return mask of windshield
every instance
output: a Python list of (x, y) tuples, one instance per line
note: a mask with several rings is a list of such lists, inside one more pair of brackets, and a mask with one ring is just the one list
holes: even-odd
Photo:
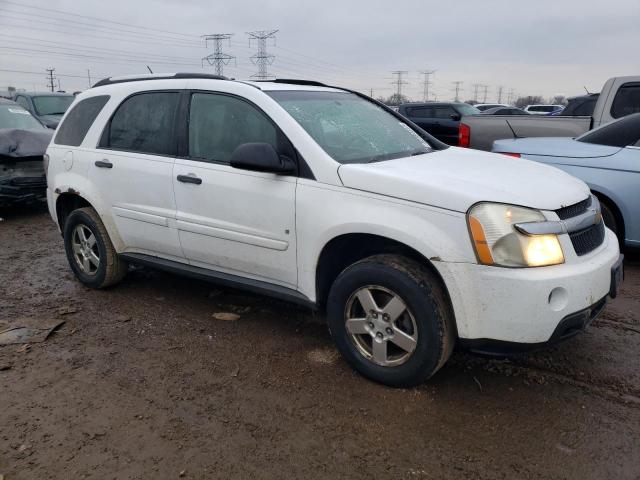
[(640, 138), (640, 113), (625, 117), (592, 130), (574, 139), (581, 142), (587, 143), (617, 147), (624, 147), (636, 144)]
[(0, 105), (0, 129), (42, 129), (46, 128), (35, 119), (28, 111), (17, 105)]
[(431, 146), (409, 126), (372, 102), (366, 100), (354, 94), (346, 92), (312, 91), (267, 91), (266, 93), (277, 101), (333, 159), (341, 163), (365, 163), (417, 155), (431, 151)]
[(457, 104), (456, 107), (459, 112), (462, 116), (466, 116), (480, 114), (481, 112), (480, 110), (470, 105), (466, 104)]
[(48, 96), (41, 96), (33, 97), (35, 108), (38, 115), (60, 115), (64, 114), (75, 98), (73, 95), (62, 95), (56, 96), (50, 95)]

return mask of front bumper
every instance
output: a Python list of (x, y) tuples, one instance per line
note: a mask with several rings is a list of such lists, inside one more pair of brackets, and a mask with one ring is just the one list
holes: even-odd
[(570, 330), (577, 332), (592, 320), (584, 321), (579, 328), (563, 328), (576, 315), (597, 315), (604, 305), (604, 301), (610, 292), (612, 279), (611, 268), (619, 259), (618, 243), (614, 234), (607, 229), (604, 243), (591, 253), (582, 257), (570, 256), (563, 265), (534, 268), (500, 268), (475, 264), (438, 262), (436, 265), (448, 289), (456, 319), (458, 334), (462, 344), (481, 346), (494, 343), (526, 344), (522, 348), (535, 348), (567, 337)]
[(46, 188), (47, 186), (46, 179), (43, 175), (42, 177), (16, 177), (6, 181), (0, 182), (0, 204), (8, 205), (12, 205), (24, 203), (29, 203), (46, 198)]

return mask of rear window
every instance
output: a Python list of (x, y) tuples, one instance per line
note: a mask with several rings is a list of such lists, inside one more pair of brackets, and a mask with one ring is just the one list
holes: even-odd
[(607, 124), (586, 133), (576, 138), (577, 141), (588, 143), (618, 147), (624, 147), (637, 144), (640, 137), (640, 113), (638, 113)]
[(640, 82), (636, 82), (632, 83), (627, 83), (622, 85), (616, 94), (611, 109), (611, 113), (612, 117), (617, 118), (640, 112)]
[(104, 106), (110, 98), (107, 94), (88, 98), (80, 101), (73, 107), (62, 123), (58, 128), (54, 141), (55, 145), (80, 146), (89, 129)]
[(100, 146), (104, 148), (140, 153), (164, 155), (177, 155), (177, 144), (174, 132), (174, 124), (180, 96), (179, 92), (150, 92), (136, 94), (123, 101), (114, 114), (103, 135)]

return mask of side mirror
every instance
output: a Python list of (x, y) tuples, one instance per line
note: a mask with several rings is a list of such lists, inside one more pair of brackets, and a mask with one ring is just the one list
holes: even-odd
[(450, 115), (451, 120), (456, 121), (460, 121), (461, 119), (461, 115), (457, 114), (454, 114)]
[(230, 165), (235, 168), (246, 170), (279, 174), (289, 174), (294, 173), (296, 169), (294, 161), (288, 157), (279, 155), (273, 146), (267, 143), (246, 143), (238, 146), (231, 155), (230, 161)]

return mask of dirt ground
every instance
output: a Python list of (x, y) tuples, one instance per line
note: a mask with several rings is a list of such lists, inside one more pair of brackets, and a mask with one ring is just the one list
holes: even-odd
[[(43, 344), (0, 346), (0, 474), (6, 479), (336, 478), (481, 479), (640, 479), (640, 256), (628, 258), (622, 294), (587, 331), (563, 345), (514, 360), (490, 360), (458, 352), (430, 382), (416, 389), (389, 389), (359, 377), (339, 358), (321, 318), (292, 305), (146, 269), (133, 270), (121, 285), (105, 291), (88, 290), (75, 281), (64, 256), (61, 237), (43, 208), (29, 208), (13, 214), (2, 212), (0, 226), (0, 329), (22, 316), (44, 322), (63, 320), (67, 322)], [(215, 312), (237, 312), (241, 318), (235, 321), (216, 320)]]

